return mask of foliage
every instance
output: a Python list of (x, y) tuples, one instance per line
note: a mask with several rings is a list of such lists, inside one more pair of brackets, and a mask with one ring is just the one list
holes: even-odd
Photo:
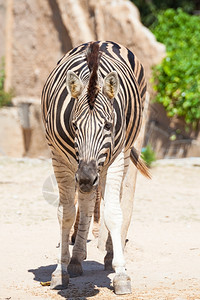
[(2, 62), (0, 66), (0, 108), (4, 106), (10, 105), (11, 103), (12, 94), (10, 91), (9, 93), (5, 92), (4, 87), (5, 77), (4, 62), (2, 58)]
[(142, 148), (142, 152), (141, 150), (143, 160), (145, 161), (148, 167), (150, 167), (153, 161), (154, 162), (156, 160), (156, 156), (155, 153), (152, 148), (150, 144), (149, 144), (144, 148)]
[(180, 7), (186, 12), (191, 14), (194, 9), (199, 9), (198, 4), (195, 0), (191, 1), (192, 0), (167, 0), (163, 1), (157, 0), (132, 0), (133, 3), (137, 6), (139, 10), (141, 15), (141, 19), (143, 24), (148, 27), (157, 21), (157, 15), (161, 10), (165, 10), (169, 8), (173, 8), (176, 9)]
[(170, 117), (177, 116), (181, 116), (185, 119), (186, 123), (191, 124), (195, 127), (200, 119), (200, 18), (196, 16), (191, 16), (179, 9), (177, 10), (169, 9), (158, 15), (158, 24), (151, 27), (151, 28), (157, 39), (159, 41), (165, 44), (167, 49), (167, 56), (159, 65), (154, 68), (153, 77), (154, 87), (157, 92), (156, 99), (157, 102), (162, 103)]

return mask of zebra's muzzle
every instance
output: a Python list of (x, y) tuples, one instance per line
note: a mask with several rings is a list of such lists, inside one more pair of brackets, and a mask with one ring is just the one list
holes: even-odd
[(99, 181), (99, 177), (95, 160), (93, 160), (89, 162), (88, 163), (82, 160), (83, 161), (80, 161), (78, 170), (76, 174), (76, 181), (78, 182), (79, 186), (79, 190), (84, 193), (88, 193), (92, 191), (93, 189), (97, 188)]

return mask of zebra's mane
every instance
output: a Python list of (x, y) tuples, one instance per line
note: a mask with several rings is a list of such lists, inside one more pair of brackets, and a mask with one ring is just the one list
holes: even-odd
[(101, 55), (99, 51), (99, 44), (96, 42), (91, 42), (88, 48), (86, 56), (87, 57), (87, 61), (90, 72), (91, 73), (88, 86), (88, 102), (91, 110), (92, 109), (93, 109), (95, 101), (95, 99), (99, 91), (98, 80), (98, 74), (97, 74), (100, 57)]

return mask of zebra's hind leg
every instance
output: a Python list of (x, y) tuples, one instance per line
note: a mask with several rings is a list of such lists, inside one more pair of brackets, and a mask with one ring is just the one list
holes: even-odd
[[(100, 221), (100, 212), (101, 194), (100, 187), (98, 187), (96, 191), (96, 200), (94, 210), (94, 219), (92, 232), (95, 238), (97, 238), (99, 233)], [(71, 242), (74, 246), (78, 228), (79, 221), (80, 215), (80, 211), (78, 206), (77, 212), (76, 219), (75, 223), (73, 227), (73, 232), (71, 235)]]
[(94, 210), (94, 219), (92, 232), (95, 238), (97, 238), (99, 234), (100, 220), (100, 210), (101, 196), (101, 192), (100, 187), (99, 185), (96, 191), (96, 200)]
[(91, 219), (94, 211), (95, 201), (95, 191), (85, 195), (80, 193), (79, 198), (79, 207), (80, 215), (78, 227), (77, 236), (76, 234), (75, 244), (73, 248), (72, 257), (69, 265), (68, 266), (68, 272), (70, 275), (70, 277), (76, 277), (81, 275), (83, 271), (82, 268), (82, 261), (86, 259), (87, 255), (86, 245)]
[(80, 216), (79, 207), (77, 210), (76, 219), (73, 229), (73, 234), (71, 236), (71, 242), (73, 246), (75, 243), (76, 238), (78, 229), (78, 227)]
[(104, 210), (104, 218), (105, 224), (110, 234), (112, 240), (113, 250), (113, 255), (112, 266), (116, 274), (114, 278), (113, 283), (114, 289), (116, 294), (127, 294), (131, 293), (131, 278), (127, 275), (125, 267), (125, 262), (121, 238), (122, 218), (122, 213), (120, 203), (120, 195), (122, 182), (124, 171), (124, 154), (122, 151), (119, 155), (108, 169), (106, 179), (105, 191), (104, 196), (105, 205)]

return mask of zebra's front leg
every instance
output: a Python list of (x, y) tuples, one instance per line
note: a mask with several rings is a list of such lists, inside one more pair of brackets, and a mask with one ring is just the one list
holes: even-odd
[(63, 289), (67, 288), (69, 281), (69, 275), (67, 269), (70, 260), (69, 245), (69, 238), (70, 230), (73, 224), (75, 216), (75, 208), (73, 202), (75, 201), (71, 201), (71, 205), (67, 204), (60, 203), (58, 210), (58, 217), (60, 225), (60, 235), (61, 233), (60, 241), (60, 245), (58, 261), (57, 267), (55, 271), (53, 272), (51, 280), (51, 289)]
[(114, 289), (116, 294), (127, 294), (131, 293), (131, 282), (130, 277), (126, 274), (125, 263), (121, 238), (122, 218), (122, 213), (120, 203), (120, 199), (121, 187), (123, 178), (124, 170), (124, 154), (122, 151), (119, 155), (108, 169), (107, 173), (105, 190), (104, 199), (105, 203), (104, 212), (104, 218), (105, 224), (110, 233), (112, 241), (113, 249), (113, 258), (112, 265), (114, 270), (116, 274), (114, 278), (113, 283)]
[(86, 259), (87, 255), (87, 252), (86, 245), (89, 229), (92, 216), (94, 211), (95, 201), (95, 195), (96, 195), (95, 191), (90, 192), (92, 193), (85, 194), (79, 193), (79, 209), (80, 215), (79, 220), (78, 229), (73, 249), (72, 256), (70, 263), (68, 266), (68, 272), (70, 275), (70, 277), (76, 277), (81, 275), (83, 271), (82, 270), (82, 261)]
[(59, 198), (60, 198), (58, 210), (58, 217), (60, 228), (60, 244), (59, 251), (57, 269), (53, 272), (51, 280), (51, 289), (63, 289), (67, 288), (69, 281), (69, 275), (67, 271), (67, 267), (69, 263), (70, 259), (69, 246), (69, 238), (70, 230), (73, 224), (75, 217), (75, 213), (76, 213), (74, 201), (75, 197), (75, 179), (74, 172), (69, 169), (61, 160), (60, 157), (54, 157), (52, 160), (55, 174), (57, 181), (59, 189)]

